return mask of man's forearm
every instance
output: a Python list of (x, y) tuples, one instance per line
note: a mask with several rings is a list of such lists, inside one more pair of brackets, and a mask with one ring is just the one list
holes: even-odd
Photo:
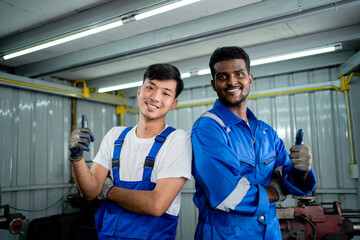
[(98, 196), (100, 194), (101, 190), (99, 186), (99, 182), (90, 170), (86, 164), (84, 159), (79, 160), (81, 161), (76, 162), (72, 162), (72, 167), (76, 183), (79, 189), (83, 195), (86, 199), (91, 200)]
[(294, 182), (294, 186), (303, 191), (306, 187), (306, 182), (308, 175), (309, 172), (305, 171), (294, 171), (294, 176), (293, 174)]
[(109, 200), (117, 204), (123, 208), (129, 211), (139, 214), (144, 215), (160, 216), (168, 209), (161, 208), (160, 203), (158, 205), (156, 202), (156, 198), (154, 195), (157, 193), (153, 191), (134, 190), (117, 187), (112, 187), (109, 192), (107, 196)]
[(108, 191), (107, 196), (108, 199), (113, 202), (125, 209), (132, 212), (143, 215), (160, 216), (164, 214), (167, 211), (185, 183), (186, 179), (182, 177), (176, 178), (161, 179), (156, 182), (156, 186), (153, 190), (149, 191), (141, 190), (134, 190), (117, 187), (113, 187)]

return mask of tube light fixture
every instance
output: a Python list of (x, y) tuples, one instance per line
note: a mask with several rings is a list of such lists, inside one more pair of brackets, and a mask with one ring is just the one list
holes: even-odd
[(191, 77), (191, 73), (189, 72), (185, 72), (187, 73), (182, 73), (181, 76), (181, 78), (187, 78)]
[(12, 53), (3, 56), (3, 59), (6, 60), (20, 56), (33, 52), (37, 51), (57, 45), (64, 43), (84, 37), (110, 29), (123, 25), (122, 19), (118, 21), (114, 22), (101, 26), (94, 28), (81, 32), (71, 35), (55, 40), (38, 45), (22, 50)]
[(165, 12), (181, 7), (192, 3), (200, 1), (201, 0), (183, 0), (164, 6), (148, 11), (135, 15), (135, 20), (139, 20), (152, 16)]
[[(134, 16), (129, 17), (110, 23), (90, 29), (77, 33), (44, 43), (31, 47), (4, 55), (2, 59), (6, 60), (20, 56), (37, 51), (54, 46), (74, 40), (110, 29), (124, 25), (125, 23), (129, 23), (134, 20), (140, 20), (152, 16), (168, 11), (190, 4), (201, 0), (182, 0), (164, 6), (137, 14)], [(132, 20), (129, 21), (130, 17)]]
[(113, 86), (101, 88), (98, 89), (98, 92), (101, 93), (113, 91), (118, 90), (130, 88), (135, 87), (141, 86), (143, 82), (144, 81), (139, 81), (137, 82), (128, 83), (114, 86)]
[[(341, 43), (336, 43), (336, 44), (320, 47), (301, 51), (297, 51), (292, 53), (284, 54), (276, 56), (266, 58), (256, 59), (251, 61), (251, 66), (261, 65), (264, 64), (271, 63), (303, 57), (308, 56), (331, 52), (341, 49), (342, 47)], [(210, 69), (203, 69), (193, 72), (192, 73), (192, 74), (186, 72), (181, 74), (182, 78), (187, 78), (196, 75), (202, 75), (211, 74)]]
[(304, 57), (307, 56), (315, 55), (330, 52), (332, 52), (338, 49), (341, 49), (341, 44), (339, 43), (340, 44), (335, 44), (333, 45), (316, 48), (301, 51), (297, 51), (292, 53), (285, 54), (271, 57), (253, 60), (250, 65), (252, 66), (282, 61), (287, 60)]

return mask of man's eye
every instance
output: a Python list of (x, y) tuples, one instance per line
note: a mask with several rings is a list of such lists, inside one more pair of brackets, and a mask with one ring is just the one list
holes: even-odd
[(244, 73), (237, 73), (236, 76), (239, 77), (243, 78), (245, 75)]
[(152, 90), (153, 88), (151, 86), (147, 86), (148, 89)]
[(219, 75), (218, 74), (217, 79), (222, 80), (226, 78), (227, 77), (223, 75)]

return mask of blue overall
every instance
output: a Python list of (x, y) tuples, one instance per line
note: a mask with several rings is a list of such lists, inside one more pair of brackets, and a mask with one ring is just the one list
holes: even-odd
[[(108, 200), (107, 200), (95, 214), (95, 223), (99, 240), (108, 239), (114, 239), (118, 240), (125, 239), (175, 239), (178, 217), (165, 213), (161, 216), (157, 217), (146, 215), (141, 215), (127, 211), (118, 205)], [(112, 162), (112, 168), (114, 180), (114, 186), (128, 189), (139, 190), (146, 190), (150, 191), (154, 189), (156, 185), (156, 183), (151, 182), (152, 169), (154, 165), (155, 158), (163, 143), (168, 135), (176, 129), (168, 127), (160, 134), (155, 137), (154, 143), (148, 155), (145, 159), (142, 181), (121, 181), (119, 177), (119, 161), (121, 149), (126, 135), (131, 129), (133, 127), (127, 127), (120, 135), (114, 144), (114, 150)]]

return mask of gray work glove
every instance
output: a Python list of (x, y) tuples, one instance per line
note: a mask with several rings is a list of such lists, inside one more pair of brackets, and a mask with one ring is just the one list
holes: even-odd
[(94, 141), (94, 137), (92, 132), (87, 128), (75, 128), (71, 134), (69, 142), (69, 160), (75, 162), (81, 160), (83, 156), (83, 151), (89, 151), (89, 147), (90, 143)]
[(270, 181), (269, 186), (273, 188), (277, 192), (278, 196), (278, 200), (276, 201), (284, 201), (287, 197), (288, 194), (281, 184), (281, 179), (279, 178), (272, 178)]
[(294, 166), (294, 168), (296, 168), (307, 172), (310, 171), (312, 160), (312, 156), (311, 151), (309, 146), (305, 145), (295, 145), (297, 146), (292, 146), (290, 149), (290, 157), (291, 161)]
[(98, 197), (98, 199), (103, 200), (109, 199), (107, 197), (108, 193), (113, 186), (114, 188), (113, 180), (109, 177), (107, 177), (103, 185), (103, 187), (101, 193)]

